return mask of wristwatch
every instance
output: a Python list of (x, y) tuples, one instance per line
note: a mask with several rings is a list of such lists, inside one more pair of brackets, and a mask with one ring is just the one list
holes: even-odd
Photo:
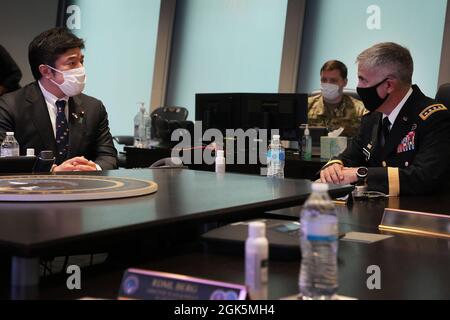
[(366, 167), (359, 167), (356, 172), (357, 178), (358, 178), (357, 185), (362, 185), (366, 184), (366, 180), (368, 173), (368, 168)]

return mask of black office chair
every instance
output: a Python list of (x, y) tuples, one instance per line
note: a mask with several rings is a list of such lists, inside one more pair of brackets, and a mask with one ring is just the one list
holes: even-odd
[[(354, 89), (350, 89), (344, 88), (343, 93), (345, 95), (347, 95), (359, 100), (361, 100), (361, 99), (358, 94), (356, 90)], [(321, 90), (313, 90), (309, 95), (309, 97), (314, 96), (321, 94)]]
[(186, 120), (189, 114), (188, 110), (186, 108), (177, 106), (168, 106), (164, 107), (160, 107), (154, 110), (151, 114), (152, 118), (156, 117), (164, 119), (170, 121), (181, 121)]
[(151, 165), (150, 168), (187, 168), (183, 163), (181, 158), (177, 157), (168, 157), (166, 158), (165, 158), (158, 160)]
[(450, 83), (447, 83), (440, 86), (437, 92), (435, 99), (438, 103), (442, 103), (443, 104), (448, 108), (450, 108)]
[(0, 175), (7, 174), (11, 174), (18, 173), (22, 174), (41, 173), (46, 173), (50, 172), (53, 165), (55, 161), (55, 158), (52, 151), (46, 150), (42, 150), (38, 156), (20, 156), (4, 157), (0, 157)]
[(176, 142), (171, 142), (171, 136), (174, 130), (179, 129), (185, 129), (193, 134), (193, 122), (186, 120), (188, 116), (188, 110), (183, 107), (172, 106), (168, 107), (160, 107), (155, 110), (151, 113), (151, 134), (152, 140), (158, 142), (157, 147), (168, 148), (173, 147)]
[[(125, 146), (133, 146), (134, 144), (134, 137), (132, 136), (114, 136), (113, 139), (117, 144)], [(120, 151), (118, 155), (118, 166), (124, 168), (126, 167), (126, 152), (122, 151)]]

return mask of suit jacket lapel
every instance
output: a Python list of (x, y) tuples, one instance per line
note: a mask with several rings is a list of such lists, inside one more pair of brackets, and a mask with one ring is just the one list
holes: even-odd
[(55, 154), (56, 150), (56, 143), (53, 129), (45, 100), (37, 82), (35, 82), (33, 88), (30, 92), (26, 99), (29, 103), (28, 107), (29, 111), (32, 115), (33, 122), (38, 133), (41, 138), (44, 150), (52, 150)]
[(387, 157), (400, 143), (401, 141), (407, 134), (411, 129), (412, 125), (411, 118), (409, 115), (409, 106), (408, 101), (411, 99), (408, 99), (398, 115), (392, 127), (387, 140), (383, 149), (382, 156), (383, 159)]
[(374, 125), (372, 128), (370, 140), (371, 150), (371, 158), (369, 162), (370, 163), (374, 165), (375, 165), (379, 162), (381, 146), (380, 144), (379, 135), (381, 123), (382, 113), (377, 112), (375, 117), (374, 118)]
[(83, 107), (79, 98), (75, 96), (75, 97), (69, 99), (69, 135), (69, 158), (80, 156), (80, 144), (83, 138), (85, 130), (85, 111)]

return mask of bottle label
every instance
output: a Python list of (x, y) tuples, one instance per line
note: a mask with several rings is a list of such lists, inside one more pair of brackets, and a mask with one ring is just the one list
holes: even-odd
[(267, 153), (267, 160), (277, 160), (284, 161), (285, 159), (285, 152), (282, 150), (278, 151), (274, 150), (269, 150)]
[(329, 242), (333, 242), (337, 240), (337, 236), (324, 236), (312, 235), (308, 235), (307, 238), (308, 241), (314, 241)]
[(269, 263), (268, 259), (264, 259), (266, 260), (261, 260), (261, 282), (263, 283), (267, 283), (268, 281), (268, 265)]
[(279, 154), (279, 159), (280, 161), (284, 161), (285, 159), (285, 152), (284, 151), (280, 151)]
[(304, 230), (309, 241), (317, 241), (332, 242), (338, 240), (338, 235), (337, 218), (333, 216), (328, 216), (308, 221), (301, 221), (304, 225)]
[(311, 160), (312, 155), (311, 154), (311, 153), (303, 151), (302, 152), (302, 159), (305, 160)]
[(246, 264), (246, 285), (253, 289), (257, 290), (261, 288), (261, 285), (268, 282), (268, 259), (261, 259), (260, 255), (255, 254), (255, 255), (245, 258), (247, 259)]

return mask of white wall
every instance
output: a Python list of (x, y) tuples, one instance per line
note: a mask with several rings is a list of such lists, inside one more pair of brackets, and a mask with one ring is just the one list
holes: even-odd
[(153, 75), (153, 71), (160, 6), (160, 0), (72, 0), (80, 7), (81, 19), (80, 29), (74, 29), (75, 34), (85, 40), (85, 65), (88, 79), (85, 92), (103, 101), (108, 112), (109, 122), (112, 135), (133, 135), (133, 117), (138, 111), (137, 102), (142, 101), (149, 107)]
[(176, 18), (167, 99), (167, 104), (185, 107), (189, 110), (189, 119), (195, 119), (195, 93), (225, 92), (278, 92), (278, 88), (287, 5), (287, 0), (182, 0), (177, 3)]
[[(349, 88), (355, 88), (357, 84), (357, 68), (355, 61), (358, 54), (365, 49), (379, 42), (391, 41), (396, 42), (409, 48), (411, 52), (415, 65), (413, 81), (418, 84), (425, 94), (434, 97), (437, 87), (447, 0), (434, 0), (428, 1), (416, 0), (307, 0), (306, 13), (299, 74), (298, 92), (309, 92), (320, 87), (320, 69), (324, 62), (331, 59), (338, 59), (345, 63), (349, 70)], [(367, 9), (374, 4), (380, 9), (380, 29), (369, 29), (367, 25), (374, 13), (367, 13)]]

